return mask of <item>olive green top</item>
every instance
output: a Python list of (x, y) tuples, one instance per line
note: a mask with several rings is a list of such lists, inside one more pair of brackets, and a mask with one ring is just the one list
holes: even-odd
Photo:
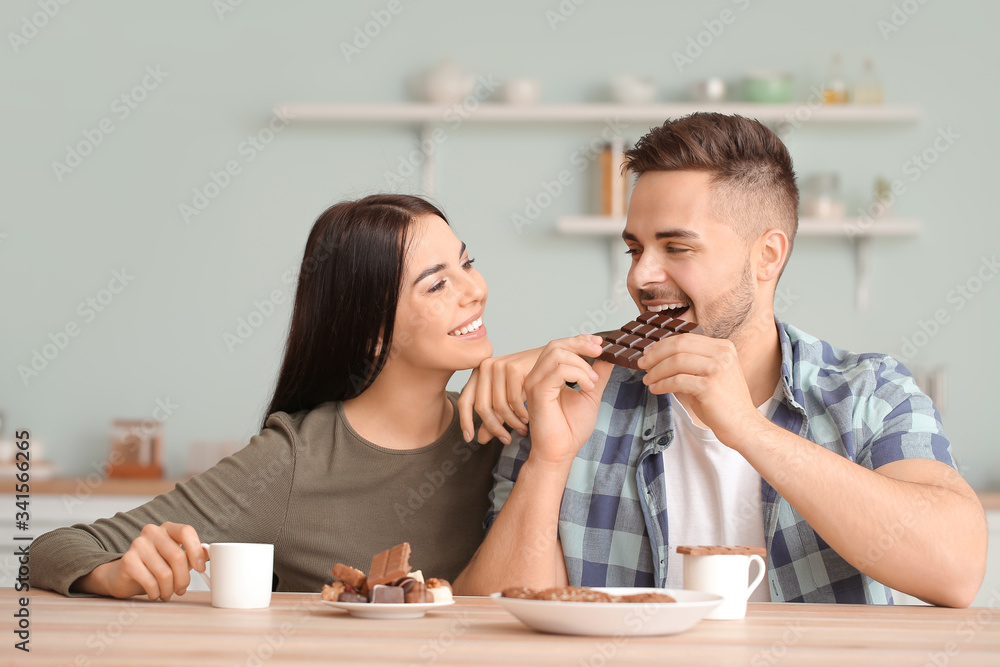
[(291, 415), (281, 412), (269, 415), (264, 430), (238, 452), (142, 506), (89, 525), (79, 524), (42, 535), (31, 544), (30, 585), (69, 595), (72, 583), (98, 566), (121, 557), (146, 524), (171, 521), (194, 526), (202, 542), (250, 542), (274, 544), (274, 572), (278, 591), (318, 591), (331, 577), (331, 567), (339, 561), (367, 572), (373, 555), (405, 540), (412, 545), (411, 565), (429, 577), (455, 579), (484, 539), (483, 522), (489, 503), (493, 469), (502, 446), (496, 439), (484, 445), (463, 442), (456, 403), (457, 394), (448, 393), (454, 412), (451, 424), (437, 441), (419, 449), (398, 451), (384, 448), (362, 438), (346, 420), (341, 402), (331, 402)]

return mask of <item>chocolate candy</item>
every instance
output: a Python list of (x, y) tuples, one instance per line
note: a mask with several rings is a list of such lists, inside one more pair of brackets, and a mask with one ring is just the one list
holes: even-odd
[(333, 576), (356, 591), (364, 595), (368, 594), (368, 582), (365, 574), (359, 570), (350, 566), (338, 563), (332, 569)]
[(345, 591), (346, 592), (341, 593), (338, 599), (339, 602), (356, 603), (368, 603), (369, 601), (367, 597), (359, 594)]
[(371, 592), (371, 602), (374, 604), (403, 604), (405, 600), (404, 588), (398, 586), (374, 585)]
[(695, 323), (671, 317), (667, 315), (647, 311), (618, 330), (601, 334), (603, 339), (603, 350), (598, 359), (629, 368), (638, 370), (637, 360), (643, 355), (644, 350), (655, 342), (671, 336), (687, 333), (705, 334), (702, 328)]
[(344, 583), (340, 581), (336, 581), (329, 584), (324, 585), (321, 592), (321, 599), (329, 601), (338, 601), (340, 596), (347, 590)]
[(404, 542), (389, 549), (374, 555), (367, 579), (368, 585), (373, 587), (380, 584), (393, 584), (409, 574), (411, 567), (409, 563), (411, 548), (409, 543)]
[(416, 582), (405, 592), (405, 603), (431, 603), (435, 601), (434, 597), (427, 589), (425, 584), (420, 582)]

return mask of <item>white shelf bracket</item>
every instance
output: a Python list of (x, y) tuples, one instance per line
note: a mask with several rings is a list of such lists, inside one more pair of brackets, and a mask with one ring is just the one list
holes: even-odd
[(869, 292), (868, 288), (869, 274), (869, 252), (870, 238), (863, 236), (854, 238), (851, 243), (854, 245), (855, 261), (856, 287), (856, 307), (859, 312), (863, 312), (867, 311), (869, 303)]

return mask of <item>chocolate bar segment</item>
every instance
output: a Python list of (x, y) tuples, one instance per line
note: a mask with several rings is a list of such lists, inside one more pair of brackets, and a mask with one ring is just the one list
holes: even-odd
[(633, 369), (638, 370), (637, 362), (647, 347), (658, 341), (668, 337), (685, 333), (705, 334), (702, 328), (694, 322), (689, 322), (662, 314), (647, 311), (623, 326), (618, 330), (601, 334), (604, 342), (602, 353), (598, 359)]
[(411, 570), (409, 559), (411, 552), (411, 548), (409, 543), (404, 542), (374, 556), (368, 575), (367, 582), (370, 587), (380, 584), (393, 584), (409, 574)]

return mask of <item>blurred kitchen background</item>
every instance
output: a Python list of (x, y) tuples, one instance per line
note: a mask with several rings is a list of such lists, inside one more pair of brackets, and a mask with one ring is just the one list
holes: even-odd
[[(386, 190), (433, 195), (468, 246), (491, 287), (485, 320), (498, 355), (627, 319), (633, 306), (620, 304), (625, 255), (599, 216), (621, 206), (619, 186), (609, 180), (618, 150), (670, 115), (698, 108), (747, 109), (781, 131), (792, 153), (803, 191), (804, 222), (775, 304), (782, 318), (847, 350), (888, 352), (902, 358), (938, 400), (961, 472), (981, 492), (1000, 490), (1000, 443), (995, 426), (1000, 324), (1000, 229), (989, 189), (1000, 139), (996, 120), (999, 4), (982, 1), (850, 0), (836, 2), (517, 0), (495, 3), (442, 0), (129, 2), (61, 3), (56, 0), (15, 0), (0, 8), (7, 43), (0, 64), (5, 214), (0, 221), (0, 398), (2, 455), (10, 459), (15, 430), (30, 430), (33, 478), (69, 478), (66, 494), (89, 495), (107, 475), (176, 478), (207, 467), (257, 433), (282, 354), (297, 269), (308, 232), (319, 212), (336, 201)], [(115, 471), (106, 464), (115, 445), (125, 452)], [(431, 100), (437, 108), (401, 106)], [(744, 107), (748, 100), (782, 105)]]

